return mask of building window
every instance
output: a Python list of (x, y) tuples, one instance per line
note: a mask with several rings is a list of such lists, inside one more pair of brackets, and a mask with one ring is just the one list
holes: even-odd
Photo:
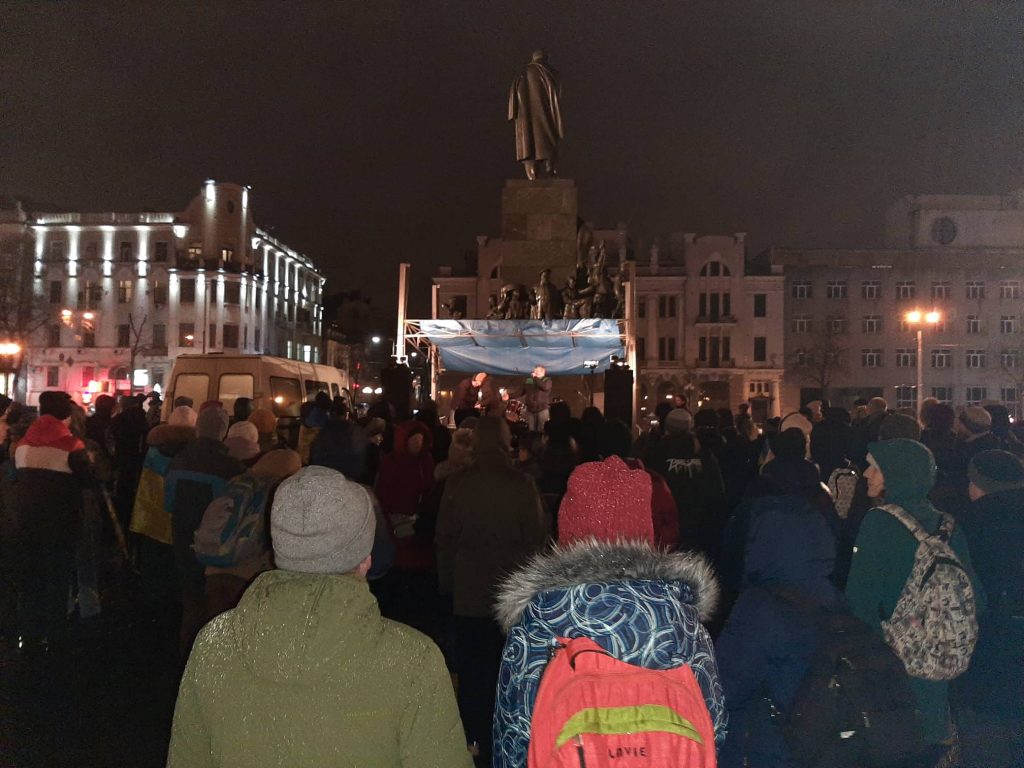
[(979, 386), (970, 386), (966, 388), (966, 405), (976, 405), (988, 399), (987, 391), (987, 387)]
[(180, 323), (178, 327), (179, 329), (179, 334), (178, 345), (182, 347), (193, 347), (195, 344), (195, 328), (194, 323)]
[(50, 324), (47, 329), (47, 346), (52, 348), (53, 347), (61, 347), (61, 324)]
[(130, 262), (133, 258), (133, 244), (129, 241), (121, 241), (119, 248), (119, 261), (124, 262)]
[(1014, 315), (1006, 315), (1001, 316), (1000, 325), (1000, 332), (1003, 334), (1012, 334), (1017, 332), (1017, 317)]
[(953, 353), (951, 349), (947, 348), (936, 348), (931, 350), (930, 356), (932, 368), (951, 368), (953, 360)]
[(59, 366), (48, 366), (46, 377), (47, 382), (46, 387), (58, 387), (60, 383), (60, 370)]
[(756, 318), (763, 318), (767, 316), (767, 295), (762, 293), (753, 295), (753, 316)]
[(861, 291), (862, 299), (869, 300), (876, 300), (881, 298), (881, 286), (880, 281), (874, 280), (862, 282), (862, 289)]
[(127, 303), (131, 302), (133, 293), (133, 280), (119, 280), (118, 285), (118, 303)]
[(647, 309), (647, 302), (646, 298), (639, 298), (637, 302), (637, 312), (638, 318), (642, 319), (646, 319)]
[(916, 386), (904, 385), (895, 386), (896, 394), (896, 408), (900, 409), (907, 408), (912, 408), (916, 410), (917, 405), (916, 390)]
[(767, 346), (767, 337), (754, 337), (753, 342), (753, 356), (754, 362), (765, 362), (767, 359), (767, 354), (766, 350)]
[(182, 279), (180, 282), (179, 303), (184, 304), (195, 304), (196, 284), (195, 279), (189, 279)]
[(220, 258), (223, 263), (229, 263), (233, 261), (234, 249), (229, 247), (222, 247), (220, 250)]
[(916, 294), (916, 287), (914, 281), (903, 280), (905, 281), (896, 281), (896, 296), (897, 300), (911, 300), (915, 298)]
[(676, 361), (676, 337), (659, 337), (659, 361)]
[(154, 279), (151, 283), (151, 295), (154, 306), (158, 308), (167, 305), (167, 285)]
[(154, 347), (159, 348), (164, 348), (167, 346), (166, 333), (166, 324), (153, 324), (152, 341)]
[(203, 249), (201, 243), (191, 243), (188, 249), (188, 256), (190, 260), (195, 261), (203, 260)]
[(936, 301), (949, 299), (951, 296), (951, 285), (949, 281), (933, 281), (931, 284), (931, 299)]
[(792, 318), (792, 332), (796, 334), (803, 333), (809, 333), (811, 330), (811, 316), (807, 315), (797, 315)]
[(82, 289), (79, 294), (79, 306), (81, 309), (92, 310), (97, 309), (102, 299), (103, 292), (101, 286), (91, 281), (85, 281)]
[(938, 386), (940, 387), (932, 387), (931, 392), (931, 396), (940, 402), (948, 404), (952, 402), (953, 396), (953, 387)]
[(676, 315), (676, 296), (663, 296), (659, 296), (659, 318), (674, 318)]
[(1019, 365), (1019, 353), (1014, 350), (1005, 350), (1001, 352), (1000, 359), (1001, 367), (1005, 369), (1016, 369)]
[(229, 304), (236, 305), (240, 303), (240, 291), (241, 287), (239, 283), (235, 282), (226, 282), (224, 285), (224, 303)]
[(699, 276), (704, 277), (730, 276), (730, 269), (719, 261), (715, 260), (707, 263), (702, 267), (699, 273)]
[(636, 339), (636, 351), (638, 360), (646, 360), (646, 341), (644, 337), (638, 336)]
[(846, 333), (846, 318), (842, 316), (834, 315), (827, 318), (826, 325), (828, 333), (834, 335)]
[(168, 260), (169, 246), (167, 241), (157, 241), (154, 246), (154, 262), (165, 262)]
[(791, 295), (793, 299), (808, 299), (812, 298), (812, 283), (809, 281), (794, 281), (791, 286)]
[(896, 363), (897, 367), (916, 367), (916, 350), (908, 349), (896, 349)]
[(826, 291), (826, 295), (828, 299), (845, 299), (848, 297), (847, 292), (847, 281), (843, 280), (832, 280), (827, 282)]
[(1000, 282), (1000, 299), (1021, 299), (1021, 290), (1020, 281), (1016, 280), (1005, 280)]
[(862, 332), (866, 334), (877, 334), (881, 332), (882, 328), (882, 317), (879, 315), (867, 315), (862, 317)]
[(126, 324), (121, 324), (117, 326), (117, 339), (116, 346), (123, 348), (129, 347), (131, 344), (130, 335), (130, 327)]
[(811, 357), (809, 352), (802, 349), (800, 349), (795, 352), (794, 358), (796, 367), (805, 367), (809, 365), (811, 361)]
[(878, 368), (882, 366), (882, 351), (879, 349), (862, 349), (861, 354), (861, 361), (862, 367), (869, 368)]
[(92, 348), (96, 346), (95, 341), (95, 331), (83, 331), (82, 336), (82, 346), (85, 348)]
[(965, 355), (965, 363), (967, 368), (985, 368), (985, 350), (977, 349), (967, 349)]
[(967, 315), (967, 325), (966, 330), (968, 334), (980, 334), (982, 331), (982, 323), (979, 315)]
[(966, 286), (966, 298), (971, 299), (980, 300), (985, 298), (985, 283), (982, 281), (967, 281)]
[(1017, 387), (1001, 387), (1001, 403), (1006, 407), (1010, 414), (1015, 419), (1020, 417), (1020, 402)]
[(727, 293), (701, 293), (699, 296), (698, 316), (706, 321), (715, 322), (720, 321), (724, 316), (731, 316), (731, 294)]
[(49, 302), (52, 304), (60, 304), (63, 300), (63, 283), (60, 281), (50, 281), (49, 286)]
[(226, 348), (237, 349), (239, 344), (239, 326), (236, 324), (225, 324), (223, 327), (223, 346)]

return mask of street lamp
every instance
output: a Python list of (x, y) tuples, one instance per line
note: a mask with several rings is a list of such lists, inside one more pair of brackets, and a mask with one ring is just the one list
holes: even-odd
[(378, 344), (381, 342), (381, 338), (379, 335), (375, 335), (371, 337), (371, 342), (374, 344)]
[(925, 324), (933, 327), (942, 321), (941, 314), (934, 310), (926, 312), (916, 309), (906, 312), (903, 318), (907, 324), (916, 327), (917, 355), (916, 354), (917, 374), (916, 390), (917, 394), (917, 410), (919, 414), (923, 398), (923, 329)]

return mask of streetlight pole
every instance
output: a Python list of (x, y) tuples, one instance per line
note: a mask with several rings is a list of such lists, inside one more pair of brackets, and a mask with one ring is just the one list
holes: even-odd
[(916, 339), (917, 343), (916, 358), (916, 395), (917, 405), (916, 410), (919, 416), (923, 398), (923, 328), (925, 323), (934, 326), (941, 322), (941, 314), (934, 310), (926, 313), (916, 309), (905, 313), (904, 318), (907, 323), (916, 326)]

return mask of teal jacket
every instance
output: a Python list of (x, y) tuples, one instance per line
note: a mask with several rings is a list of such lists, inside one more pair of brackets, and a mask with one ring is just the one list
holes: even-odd
[[(890, 617), (913, 566), (917, 543), (913, 536), (894, 516), (879, 508), (871, 508), (865, 516), (855, 543), (852, 564), (846, 588), (847, 600), (852, 613), (882, 634), (881, 623)], [(936, 531), (942, 518), (926, 498), (935, 480), (935, 463), (931, 452), (921, 443), (907, 439), (895, 439), (870, 444), (869, 453), (882, 471), (885, 479), (885, 502), (900, 505), (916, 518), (925, 530)], [(949, 736), (948, 701), (948, 683), (911, 678), (911, 686), (918, 701), (926, 745), (941, 743)], [(985, 600), (982, 586), (972, 567), (966, 538), (961, 530), (956, 528), (949, 543), (972, 579), (979, 614), (984, 608)]]
[(319, 768), (473, 768), (450, 679), (439, 651), (432, 641), (413, 629), (382, 618), (364, 579), (351, 575), (314, 575), (277, 570), (261, 574), (247, 590), (238, 606), (211, 621), (198, 636), (181, 683), (173, 723), (168, 766), (181, 768), (276, 766)]

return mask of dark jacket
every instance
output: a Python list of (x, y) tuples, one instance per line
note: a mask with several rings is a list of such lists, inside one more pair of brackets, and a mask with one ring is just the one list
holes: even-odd
[(549, 409), (551, 397), (551, 392), (553, 384), (552, 379), (548, 377), (537, 379), (530, 377), (525, 380), (523, 397), (527, 410), (532, 413), (536, 413)]
[[(842, 596), (830, 581), (835, 549), (834, 536), (822, 516), (801, 495), (768, 496), (760, 499), (758, 512), (751, 521), (746, 550), (742, 591), (715, 649), (730, 721), (730, 736), (721, 752), (719, 764), (725, 768), (743, 766), (745, 757), (753, 767), (770, 768), (793, 765), (780, 731), (763, 702), (766, 694), (785, 715), (789, 711), (820, 639), (809, 610), (819, 607), (836, 608), (842, 605)], [(799, 595), (800, 609), (783, 595)]]
[(844, 465), (851, 452), (853, 440), (853, 431), (851, 426), (835, 419), (827, 418), (813, 426), (810, 438), (810, 451), (812, 460), (819, 466), (821, 481), (827, 481), (832, 471), (837, 468)]

